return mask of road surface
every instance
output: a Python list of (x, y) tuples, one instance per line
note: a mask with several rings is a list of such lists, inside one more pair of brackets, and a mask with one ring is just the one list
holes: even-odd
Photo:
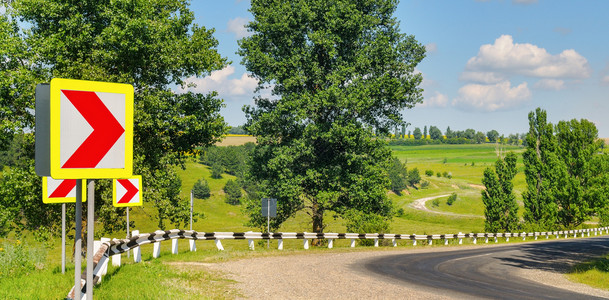
[[(400, 281), (410, 286), (419, 286), (421, 289), (439, 296), (453, 298), (508, 299), (607, 299), (586, 295), (536, 282), (522, 277), (523, 271), (536, 270), (564, 273), (575, 262), (609, 253), (609, 237), (598, 238), (555, 240), (540, 242), (515, 244), (496, 247), (485, 247), (463, 250), (432, 252), (395, 255), (371, 259), (365, 263), (365, 269), (384, 277)], [(543, 282), (543, 278), (536, 279)]]

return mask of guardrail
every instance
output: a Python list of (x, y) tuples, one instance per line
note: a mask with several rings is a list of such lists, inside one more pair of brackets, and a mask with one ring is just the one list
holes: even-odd
[[(462, 244), (464, 239), (471, 239), (475, 245), (482, 238), (486, 244), (491, 238), (496, 244), (499, 238), (505, 238), (507, 242), (511, 238), (521, 237), (523, 241), (530, 237), (536, 240), (541, 237), (548, 239), (552, 237), (587, 237), (605, 234), (609, 234), (609, 226), (600, 228), (560, 231), (521, 233), (469, 233), (422, 235), (363, 233), (277, 233), (243, 232), (239, 233), (231, 232), (200, 232), (189, 230), (182, 230), (178, 229), (141, 234), (136, 230), (132, 231), (133, 236), (128, 239), (111, 239), (104, 238), (95, 245), (93, 285), (99, 283), (107, 268), (108, 260), (111, 256), (113, 265), (120, 266), (122, 253), (132, 250), (134, 262), (141, 262), (141, 252), (139, 246), (153, 243), (153, 258), (160, 257), (160, 242), (172, 239), (172, 254), (178, 254), (177, 240), (182, 239), (189, 239), (189, 251), (196, 251), (195, 240), (212, 240), (219, 251), (224, 250), (221, 240), (248, 240), (249, 249), (254, 250), (254, 240), (278, 240), (278, 249), (283, 250), (283, 239), (303, 239), (303, 249), (309, 249), (309, 239), (327, 239), (329, 248), (333, 248), (335, 239), (345, 239), (350, 240), (350, 247), (355, 247), (356, 240), (374, 240), (374, 246), (378, 248), (380, 239), (388, 239), (392, 240), (393, 247), (397, 247), (397, 240), (410, 240), (413, 245), (417, 245), (418, 241), (426, 241), (428, 245), (432, 245), (435, 241), (443, 240), (446, 246), (451, 239), (458, 240), (458, 244)], [(81, 295), (86, 298), (86, 277), (83, 271), (81, 278)], [(74, 298), (74, 286), (68, 295), (69, 300)]]

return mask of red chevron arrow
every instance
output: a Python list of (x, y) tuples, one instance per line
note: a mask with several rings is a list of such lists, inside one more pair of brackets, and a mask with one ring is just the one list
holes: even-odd
[(63, 198), (67, 197), (71, 190), (75, 188), (76, 184), (76, 180), (74, 179), (67, 179), (62, 181), (58, 187), (53, 191), (49, 197), (50, 198)]
[(126, 179), (117, 179), (118, 182), (127, 190), (126, 192), (117, 203), (120, 204), (129, 203), (133, 197), (137, 194), (138, 190), (138, 188), (133, 185), (130, 180)]
[(85, 119), (94, 130), (65, 163), (61, 168), (94, 168), (103, 158), (125, 131), (125, 130), (100, 99), (95, 92), (85, 91), (62, 90), (63, 93)]

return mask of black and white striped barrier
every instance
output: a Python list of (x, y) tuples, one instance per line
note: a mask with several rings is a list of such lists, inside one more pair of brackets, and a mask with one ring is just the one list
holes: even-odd
[[(102, 238), (102, 242), (97, 242), (99, 247), (94, 256), (94, 284), (101, 282), (101, 277), (107, 269), (107, 262), (111, 256), (113, 265), (120, 266), (122, 253), (133, 250), (134, 263), (141, 262), (141, 252), (139, 247), (146, 244), (153, 243), (153, 258), (160, 257), (160, 242), (172, 239), (172, 254), (178, 254), (177, 239), (189, 239), (189, 251), (196, 251), (195, 240), (213, 240), (218, 250), (224, 250), (221, 240), (248, 240), (249, 249), (254, 250), (254, 240), (278, 240), (278, 249), (283, 250), (283, 239), (302, 239), (304, 249), (309, 249), (309, 239), (327, 239), (329, 248), (333, 248), (335, 239), (345, 239), (350, 240), (350, 247), (355, 247), (356, 240), (374, 240), (374, 246), (378, 248), (380, 239), (392, 239), (393, 246), (397, 248), (397, 240), (410, 240), (414, 246), (419, 241), (427, 241), (427, 245), (432, 245), (434, 240), (444, 240), (446, 246), (451, 240), (458, 240), (458, 244), (462, 244), (464, 239), (471, 239), (475, 245), (479, 239), (484, 238), (486, 244), (492, 238), (496, 244), (499, 238), (505, 238), (508, 243), (510, 238), (521, 237), (524, 241), (528, 237), (532, 237), (536, 240), (540, 237), (550, 238), (550, 236), (561, 237), (590, 237), (592, 233), (596, 236), (605, 234), (609, 234), (609, 226), (600, 228), (563, 231), (521, 233), (470, 233), (423, 235), (412, 234), (408, 235), (401, 234), (355, 233), (276, 233), (244, 232), (240, 233), (230, 232), (200, 232), (189, 230), (182, 230), (178, 229), (141, 234), (136, 230), (132, 231), (133, 236), (128, 239), (115, 239), (111, 240)], [(86, 298), (86, 288), (85, 275), (83, 271), (81, 282), (81, 295)], [(68, 295), (69, 300), (74, 298), (74, 286)]]

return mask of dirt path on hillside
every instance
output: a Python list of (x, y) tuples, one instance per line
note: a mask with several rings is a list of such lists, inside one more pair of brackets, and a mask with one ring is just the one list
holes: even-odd
[(451, 216), (472, 217), (478, 218), (482, 218), (483, 217), (478, 215), (464, 214), (459, 214), (448, 212), (437, 211), (431, 210), (430, 209), (426, 207), (426, 202), (432, 200), (436, 199), (450, 196), (452, 194), (445, 194), (447, 195), (442, 195), (429, 197), (418, 199), (415, 200), (411, 205), (412, 208), (419, 210), (431, 213)]

